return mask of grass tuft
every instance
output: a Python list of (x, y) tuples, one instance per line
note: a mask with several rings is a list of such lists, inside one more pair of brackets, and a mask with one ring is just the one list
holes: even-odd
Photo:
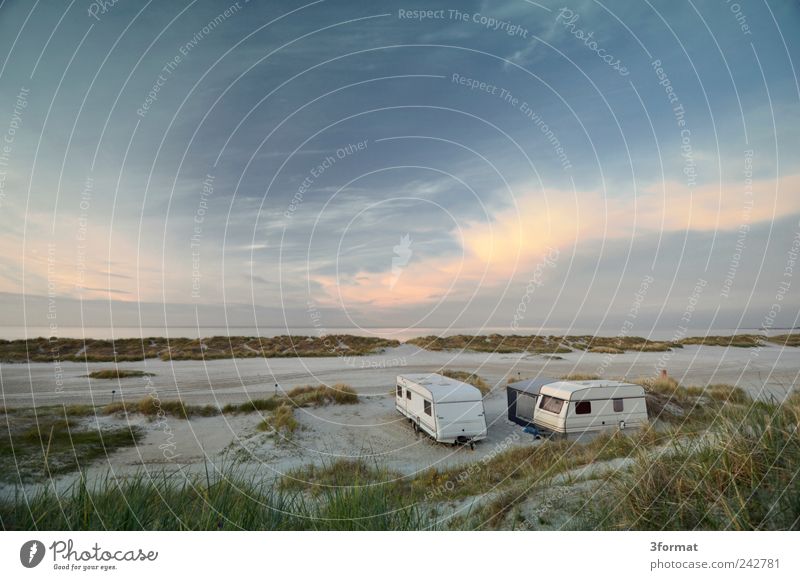
[(464, 382), (478, 388), (482, 395), (488, 394), (491, 389), (488, 383), (477, 374), (468, 372), (448, 369), (441, 369), (438, 373), (444, 376)]
[(106, 380), (127, 378), (140, 377), (150, 377), (155, 376), (155, 374), (138, 370), (116, 369), (105, 369), (91, 372), (87, 377), (94, 379), (101, 379)]
[(259, 431), (271, 432), (283, 436), (289, 436), (293, 434), (300, 425), (294, 416), (294, 408), (286, 404), (283, 404), (275, 409), (267, 418), (261, 421), (257, 427)]
[(348, 385), (343, 383), (338, 383), (331, 386), (324, 385), (316, 386), (307, 386), (295, 387), (287, 392), (286, 396), (292, 404), (298, 407), (313, 406), (317, 407), (332, 404), (357, 404), (359, 401), (358, 395), (354, 389)]
[(423, 510), (378, 486), (361, 486), (344, 488), (324, 488), (313, 500), (300, 493), (283, 491), (261, 476), (247, 476), (233, 468), (226, 468), (213, 477), (186, 476), (178, 472), (144, 473), (116, 480), (110, 475), (91, 486), (82, 479), (58, 494), (48, 485), (22, 502), (9, 498), (0, 499), (0, 519), (6, 529), (25, 530), (334, 530), (340, 531), (381, 530), (412, 530), (429, 529), (437, 525)]
[(598, 380), (601, 378), (600, 376), (591, 374), (572, 373), (560, 377), (559, 376), (560, 380), (571, 381)]
[(756, 405), (729, 409), (717, 417), (715, 430), (703, 439), (677, 438), (655, 459), (647, 454), (639, 454), (630, 471), (611, 480), (599, 506), (595, 502), (592, 518), (587, 524), (596, 528), (651, 530), (675, 529), (682, 530), (796, 530), (800, 524), (800, 479), (797, 474), (800, 463), (800, 440), (797, 436), (797, 426), (800, 421), (800, 407), (790, 402), (782, 405)]

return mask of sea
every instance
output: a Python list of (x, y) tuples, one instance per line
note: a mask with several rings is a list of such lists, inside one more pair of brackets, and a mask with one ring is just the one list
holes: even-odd
[[(116, 339), (157, 337), (180, 338), (196, 338), (216, 336), (251, 336), (272, 337), (281, 335), (306, 336), (318, 336), (322, 334), (345, 334), (376, 337), (402, 341), (421, 336), (450, 336), (459, 334), (476, 335), (504, 334), (556, 336), (575, 335), (615, 336), (620, 329), (560, 327), (518, 328), (513, 330), (508, 327), (413, 327), (409, 328), (395, 327), (327, 327), (323, 329), (314, 327), (287, 327), (225, 326), (189, 326), (147, 327), (129, 326), (99, 327), (59, 326), (56, 333), (52, 333), (49, 327), (0, 326), (0, 339), (11, 340), (56, 336), (60, 338), (99, 339)], [(799, 329), (775, 328), (766, 331), (756, 328), (703, 328), (691, 329), (682, 336), (677, 336), (674, 328), (657, 328), (631, 332), (630, 336), (641, 336), (654, 340), (676, 340), (685, 336), (726, 335), (746, 333), (759, 333), (769, 335), (789, 333)]]

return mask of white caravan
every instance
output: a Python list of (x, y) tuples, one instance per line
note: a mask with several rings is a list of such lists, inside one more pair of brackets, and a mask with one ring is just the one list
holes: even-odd
[(569, 434), (608, 429), (621, 429), (641, 427), (647, 423), (648, 419), (644, 390), (641, 386), (617, 381), (590, 380), (586, 381), (561, 381), (549, 383), (541, 387), (533, 421), (536, 426), (558, 433)]
[(410, 420), (416, 432), (423, 431), (439, 442), (469, 444), (485, 438), (487, 434), (487, 429), (482, 395), (478, 389), (466, 383), (437, 374), (420, 374), (398, 375), (396, 386), (396, 409)]

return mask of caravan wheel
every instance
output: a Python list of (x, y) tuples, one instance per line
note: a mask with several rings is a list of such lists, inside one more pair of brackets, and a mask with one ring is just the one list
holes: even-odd
[(418, 435), (420, 430), (418, 423), (414, 422), (413, 423), (413, 429), (414, 433)]

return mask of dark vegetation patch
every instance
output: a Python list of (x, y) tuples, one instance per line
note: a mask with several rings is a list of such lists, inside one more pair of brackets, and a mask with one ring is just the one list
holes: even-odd
[(321, 465), (311, 464), (291, 470), (281, 479), (279, 485), (282, 490), (309, 491), (316, 496), (331, 488), (348, 488), (381, 485), (386, 493), (390, 487), (392, 493), (397, 494), (402, 489), (400, 495), (408, 496), (409, 486), (408, 482), (403, 482), (403, 476), (384, 467), (378, 463), (360, 459), (338, 459), (332, 462)]
[(258, 431), (271, 432), (282, 437), (290, 437), (298, 428), (299, 424), (294, 416), (294, 407), (284, 403), (271, 412), (268, 417), (262, 420), (257, 427)]
[(331, 335), (319, 337), (286, 335), (275, 337), (234, 337), (218, 336), (200, 339), (152, 337), (143, 339), (93, 340), (42, 337), (25, 340), (0, 340), (0, 363), (62, 361), (85, 362), (120, 362), (159, 358), (163, 360), (209, 360), (231, 358), (255, 358), (353, 356), (373, 354), (400, 345), (398, 341), (378, 338), (349, 335)]
[(427, 336), (412, 339), (406, 342), (430, 351), (455, 350), (468, 350), (482, 352), (512, 353), (517, 352), (552, 353), (563, 353), (572, 351), (569, 347), (562, 345), (558, 337), (528, 336), (491, 334), (486, 336), (480, 335), (457, 335), (445, 337)]
[(332, 404), (357, 404), (359, 401), (358, 395), (354, 389), (348, 385), (343, 383), (337, 383), (331, 386), (324, 385), (312, 386), (302, 386), (293, 388), (286, 393), (286, 397), (291, 405), (298, 407), (314, 406), (315, 407), (324, 406)]
[(676, 529), (682, 530), (796, 530), (800, 525), (800, 439), (797, 435), (797, 427), (800, 422), (800, 398), (795, 395), (782, 404), (760, 403), (727, 407), (717, 415), (714, 429), (701, 441), (677, 437), (656, 460), (645, 455), (638, 456), (630, 471), (609, 480), (606, 493), (598, 497), (600, 503), (586, 504), (592, 516), (583, 524), (595, 528), (650, 530)]
[(800, 347), (800, 332), (769, 337), (755, 334), (743, 334), (728, 336), (691, 337), (676, 341), (656, 341), (634, 336), (603, 337), (588, 335), (547, 336), (533, 335), (529, 336), (492, 334), (488, 335), (457, 335), (445, 337), (427, 336), (412, 339), (406, 342), (424, 349), (433, 351), (452, 350), (467, 350), (481, 352), (513, 353), (522, 352), (541, 354), (567, 353), (577, 350), (612, 355), (627, 352), (663, 352), (689, 345), (748, 347), (755, 347), (770, 343), (790, 347)]
[(452, 378), (471, 385), (475, 387), (485, 396), (491, 389), (490, 385), (482, 378), (478, 374), (469, 372), (450, 369), (441, 369), (438, 373), (446, 377)]
[(156, 374), (138, 370), (118, 369), (105, 369), (91, 372), (87, 377), (94, 379), (118, 379), (140, 377), (152, 377)]
[(49, 487), (25, 501), (10, 499), (0, 499), (0, 524), (6, 530), (242, 530), (417, 530), (435, 527), (435, 521), (417, 506), (405, 503), (405, 498), (387, 493), (381, 486), (358, 486), (342, 488), (325, 488), (313, 497), (301, 492), (282, 490), (261, 475), (249, 477), (231, 467), (214, 477), (198, 477), (167, 473), (159, 474), (145, 473), (116, 482), (110, 477), (91, 486), (82, 480), (58, 495)]
[(75, 408), (63, 408), (54, 407), (44, 410), (30, 410), (0, 415), (0, 480), (11, 483), (38, 481), (69, 472), (84, 469), (97, 460), (110, 456), (117, 449), (134, 445), (142, 436), (141, 430), (136, 427), (99, 428), (82, 423), (78, 418), (86, 413), (76, 413)]

